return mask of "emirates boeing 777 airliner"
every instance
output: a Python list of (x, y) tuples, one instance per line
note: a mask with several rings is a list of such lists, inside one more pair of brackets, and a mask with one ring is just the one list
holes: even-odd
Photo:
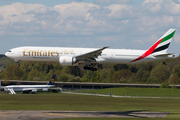
[(147, 50), (136, 50), (116, 49), (106, 49), (109, 47), (97, 48), (81, 48), (61, 47), (43, 47), (27, 46), (14, 48), (5, 53), (6, 56), (13, 59), (17, 61), (17, 66), (19, 66), (19, 60), (28, 61), (55, 61), (60, 63), (61, 65), (66, 66), (76, 66), (80, 64), (80, 63), (84, 63), (85, 65), (84, 69), (93, 70), (97, 70), (94, 66), (100, 63), (120, 63), (118, 64), (124, 63), (122, 64), (135, 63), (145, 61), (149, 61), (174, 57), (176, 55), (173, 53), (167, 53), (167, 50), (169, 46), (174, 34), (176, 30), (174, 29), (169, 29), (160, 39), (156, 41), (154, 45), (153, 45)]

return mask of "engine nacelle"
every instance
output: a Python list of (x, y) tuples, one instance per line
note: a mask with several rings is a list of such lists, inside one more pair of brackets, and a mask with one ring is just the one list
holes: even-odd
[(44, 88), (43, 91), (43, 92), (47, 92), (48, 90), (48, 88)]
[(33, 93), (37, 92), (37, 89), (33, 89), (32, 91)]
[(60, 65), (65, 66), (72, 66), (75, 62), (76, 64), (76, 58), (68, 56), (61, 56), (60, 55), (59, 60)]

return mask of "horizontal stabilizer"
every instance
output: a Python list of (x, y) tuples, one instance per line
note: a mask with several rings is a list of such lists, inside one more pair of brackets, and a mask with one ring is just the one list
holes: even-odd
[(173, 53), (169, 53), (165, 54), (161, 54), (153, 56), (155, 57), (168, 57), (166, 56), (171, 57), (175, 57), (175, 54)]

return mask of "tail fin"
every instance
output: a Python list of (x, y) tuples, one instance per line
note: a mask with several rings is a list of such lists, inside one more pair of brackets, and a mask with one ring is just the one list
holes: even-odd
[(56, 75), (54, 74), (53, 74), (48, 84), (46, 85), (54, 85), (55, 83), (55, 79)]
[(136, 59), (130, 62), (134, 62), (144, 58), (152, 54), (154, 56), (165, 54), (166, 54), (168, 48), (176, 30), (174, 29), (169, 29), (155, 44), (152, 45), (154, 46), (152, 46), (142, 55)]
[(166, 53), (171, 41), (172, 41), (172, 39), (176, 30), (174, 29), (169, 29), (155, 44), (158, 43), (157, 45), (151, 54), (156, 55), (162, 54), (166, 54)]

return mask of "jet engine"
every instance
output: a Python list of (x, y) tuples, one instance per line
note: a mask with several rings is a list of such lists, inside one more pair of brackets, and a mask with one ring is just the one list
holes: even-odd
[(76, 58), (68, 56), (60, 56), (59, 59), (59, 63), (63, 66), (71, 66), (76, 63)]
[(45, 88), (44, 87), (43, 92), (47, 92), (48, 90), (49, 89)]
[(33, 89), (32, 91), (33, 93), (37, 92), (37, 89)]

